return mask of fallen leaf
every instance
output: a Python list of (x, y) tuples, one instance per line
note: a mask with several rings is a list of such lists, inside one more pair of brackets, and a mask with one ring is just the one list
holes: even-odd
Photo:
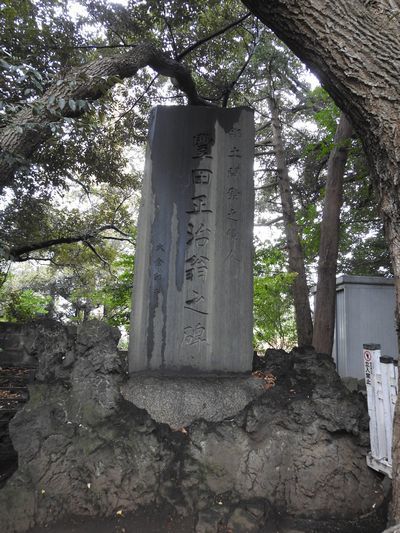
[(277, 379), (271, 372), (263, 372), (259, 370), (252, 373), (252, 375), (263, 380), (264, 382), (264, 388), (269, 389), (275, 386)]

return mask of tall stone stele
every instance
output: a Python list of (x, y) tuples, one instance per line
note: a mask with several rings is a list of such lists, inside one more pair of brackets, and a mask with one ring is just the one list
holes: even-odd
[(137, 239), (135, 274), (129, 355), (129, 372), (158, 371), (169, 373), (193, 373), (245, 372), (252, 369), (252, 231), (254, 203), (253, 175), (254, 123), (252, 110), (245, 108), (224, 109), (192, 106), (159, 107), (152, 110), (142, 198)]

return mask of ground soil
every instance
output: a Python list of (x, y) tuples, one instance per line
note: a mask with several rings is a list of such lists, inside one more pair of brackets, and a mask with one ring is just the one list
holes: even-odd
[[(121, 517), (100, 518), (76, 517), (45, 527), (37, 527), (30, 530), (25, 533), (194, 533), (196, 519), (192, 516), (183, 518), (175, 515), (164, 508), (152, 507), (154, 508), (146, 508), (139, 512)], [(359, 528), (355, 523), (353, 526), (340, 524), (317, 524), (310, 520), (293, 521), (282, 518), (269, 521), (259, 532), (262, 533), (382, 533), (382, 526), (378, 526), (374, 523), (369, 524), (365, 522)], [(234, 533), (230, 527), (221, 525), (216, 533)]]
[(167, 508), (155, 506), (151, 508), (146, 508), (139, 512), (120, 517), (100, 518), (74, 517), (68, 520), (57, 523), (50, 526), (31, 529), (28, 533), (188, 533), (194, 531), (193, 517), (186, 518), (178, 517)]

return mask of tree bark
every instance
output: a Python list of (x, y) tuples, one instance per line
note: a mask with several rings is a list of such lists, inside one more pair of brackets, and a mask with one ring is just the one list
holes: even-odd
[(340, 118), (334, 140), (334, 147), (329, 155), (324, 206), (321, 224), (321, 231), (318, 267), (318, 275), (313, 336), (313, 345), (318, 352), (332, 354), (335, 323), (336, 299), (336, 275), (339, 244), (340, 212), (342, 204), (343, 190), (343, 180), (348, 154), (349, 142), (352, 132), (352, 126), (343, 112)]
[[(346, 112), (363, 143), (380, 195), (380, 204), (385, 226), (385, 233), (391, 256), (396, 287), (397, 328), (400, 333), (400, 82), (400, 38), (399, 1), (377, 0), (373, 2), (365, 0), (337, 0), (333, 1), (321, 0), (243, 0), (244, 4), (282, 39), (316, 74), (341, 109)], [(392, 514), (394, 520), (400, 521), (400, 398), (396, 407), (393, 448), (393, 499)]]
[[(14, 116), (10, 124), (0, 129), (0, 192), (6, 186), (11, 185), (15, 171), (24, 164), (37, 148), (52, 135), (50, 123), (58, 122), (65, 117), (77, 117), (85, 113), (84, 109), (71, 109), (68, 101), (95, 101), (105, 94), (108, 90), (122, 79), (134, 76), (138, 70), (148, 65), (160, 74), (174, 78), (178, 86), (187, 96), (190, 104), (195, 105), (207, 105), (198, 95), (189, 70), (182, 64), (170, 58), (149, 44), (141, 44), (131, 49), (127, 52), (110, 57), (97, 59), (92, 62), (73, 69), (63, 78), (58, 80), (38, 99), (34, 102), (34, 106), (24, 108)], [(64, 108), (48, 106), (50, 102), (58, 103), (63, 100)]]
[(282, 135), (282, 129), (276, 102), (271, 96), (268, 100), (271, 116), (271, 122), (279, 188), (280, 194), (289, 261), (289, 271), (296, 274), (292, 289), (295, 311), (296, 326), (299, 346), (311, 345), (313, 332), (313, 329), (309, 299), (309, 294), (304, 263), (304, 254), (300, 240), (298, 228), (295, 217), (295, 213), (290, 185), (289, 171), (286, 162), (284, 145)]

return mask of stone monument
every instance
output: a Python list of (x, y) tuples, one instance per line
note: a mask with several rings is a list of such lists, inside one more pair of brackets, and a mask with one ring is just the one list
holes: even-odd
[(129, 372), (160, 371), (166, 373), (218, 373), (250, 371), (252, 362), (252, 231), (254, 203), (253, 180), (254, 125), (252, 110), (246, 108), (227, 109), (191, 106), (159, 106), (152, 110), (141, 207), (139, 217), (129, 355)]

